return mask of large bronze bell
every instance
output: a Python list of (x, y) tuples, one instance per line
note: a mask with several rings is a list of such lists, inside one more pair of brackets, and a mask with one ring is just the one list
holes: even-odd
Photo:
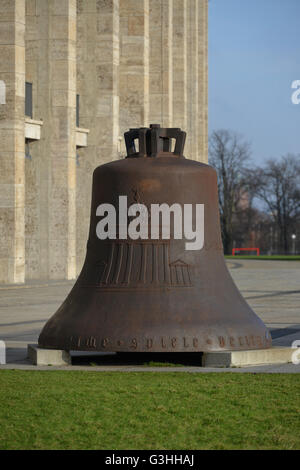
[[(56, 349), (125, 352), (129, 351), (158, 352), (193, 352), (271, 348), (271, 337), (266, 327), (244, 300), (235, 285), (225, 265), (220, 232), (216, 171), (208, 165), (187, 159), (182, 155), (186, 134), (179, 129), (164, 129), (152, 124), (150, 128), (132, 129), (125, 134), (127, 157), (98, 167), (94, 170), (90, 229), (85, 262), (79, 278), (65, 301), (44, 327), (39, 338), (39, 347)], [(119, 196), (127, 196), (128, 205), (141, 204), (148, 209), (153, 204), (167, 204), (171, 206), (175, 203), (184, 208), (185, 204), (204, 207), (204, 245), (199, 249), (186, 249), (187, 238), (174, 238), (171, 230), (169, 239), (163, 237), (160, 230), (158, 238), (138, 239), (124, 238), (124, 230), (133, 218), (126, 215), (123, 227), (118, 218), (115, 239), (99, 239), (97, 231), (98, 222), (104, 219), (97, 211), (99, 204), (111, 204), (119, 214)], [(171, 151), (171, 141), (175, 141), (175, 149)], [(137, 152), (135, 148), (136, 140), (140, 144)]]

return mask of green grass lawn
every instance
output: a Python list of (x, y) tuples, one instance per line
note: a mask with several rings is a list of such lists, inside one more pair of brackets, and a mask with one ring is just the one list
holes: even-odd
[(234, 255), (236, 256), (229, 255), (225, 255), (225, 259), (232, 259), (236, 260), (241, 259), (246, 259), (267, 260), (274, 260), (281, 261), (279, 260), (286, 261), (300, 261), (300, 255), (262, 255), (258, 256), (254, 255)]
[(298, 374), (256, 374), (222, 373), (202, 374), (190, 373), (132, 372), (26, 371), (0, 370), (0, 449), (7, 449), (169, 449), (300, 449), (300, 378)]

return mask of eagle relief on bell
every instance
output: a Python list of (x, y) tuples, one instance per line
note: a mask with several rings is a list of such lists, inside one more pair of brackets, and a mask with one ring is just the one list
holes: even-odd
[(102, 165), (95, 169), (93, 179), (90, 227), (85, 264), (71, 292), (56, 313), (48, 320), (39, 337), (39, 347), (50, 349), (119, 352), (199, 352), (271, 348), (271, 336), (265, 325), (248, 305), (236, 287), (225, 264), (220, 229), (216, 171), (209, 165), (185, 158), (183, 152), (186, 134), (178, 128), (164, 128), (151, 124), (150, 128), (130, 129), (125, 135), (127, 158)]

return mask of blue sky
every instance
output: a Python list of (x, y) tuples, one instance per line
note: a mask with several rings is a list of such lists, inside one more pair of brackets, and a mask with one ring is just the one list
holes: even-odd
[(300, 80), (300, 0), (209, 0), (209, 132), (220, 128), (233, 130), (243, 135), (245, 139), (251, 143), (253, 161), (257, 164), (261, 164), (270, 157), (279, 157), (287, 153), (300, 154), (300, 104), (296, 105), (291, 102), (292, 89), (291, 85), (294, 80)]

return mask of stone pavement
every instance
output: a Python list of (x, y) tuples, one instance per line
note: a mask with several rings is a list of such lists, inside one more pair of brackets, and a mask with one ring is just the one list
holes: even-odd
[[(292, 342), (300, 339), (300, 261), (282, 261), (242, 260), (237, 258), (237, 260), (228, 260), (227, 264), (233, 278), (242, 294), (253, 309), (262, 319), (271, 331), (274, 346), (291, 346)], [(30, 365), (26, 359), (27, 343), (37, 343), (39, 333), (46, 321), (58, 308), (72, 287), (73, 282), (61, 281), (63, 282), (38, 282), (17, 286), (0, 286), (0, 340), (5, 340), (7, 347), (7, 365), (0, 368), (45, 369), (49, 371), (50, 367), (38, 367)], [(93, 370), (154, 371), (222, 372), (226, 371), (243, 372), (300, 372), (300, 365), (293, 364), (260, 366), (243, 368), (225, 369), (199, 368), (195, 362), (191, 365), (187, 363), (185, 367), (145, 367), (132, 363), (116, 362), (112, 356), (101, 355), (101, 360), (91, 357), (92, 353), (81, 357), (74, 357), (75, 364), (62, 369), (80, 370), (85, 369)], [(98, 366), (89, 366), (93, 364)]]

